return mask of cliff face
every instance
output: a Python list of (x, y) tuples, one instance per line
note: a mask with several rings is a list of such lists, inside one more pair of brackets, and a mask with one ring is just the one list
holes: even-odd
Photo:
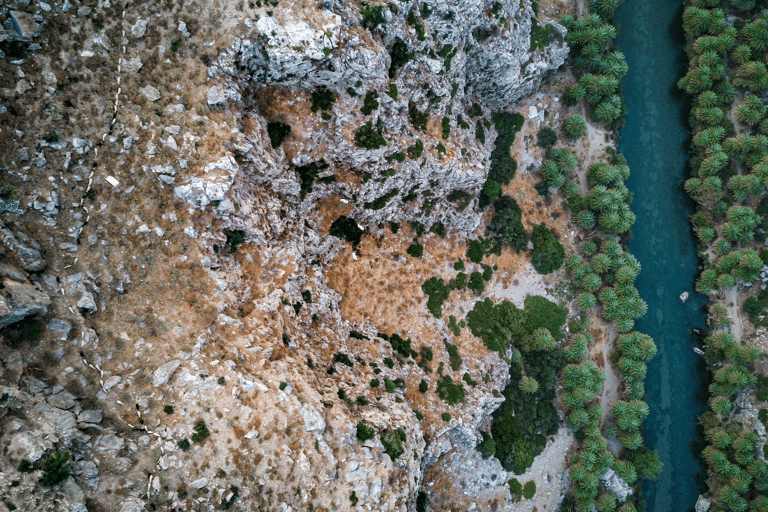
[[(50, 312), (39, 344), (3, 349), (3, 392), (14, 399), (13, 428), (3, 430), (2, 441), (15, 458), (0, 470), (10, 474), (21, 459), (43, 460), (55, 449), (70, 450), (77, 461), (65, 498), (73, 510), (84, 509), (87, 496), (110, 510), (138, 510), (146, 504), (202, 510), (228, 502), (246, 510), (346, 510), (358, 503), (367, 510), (413, 510), (426, 474), (445, 489), (462, 460), (479, 464), (472, 492), (494, 485), (482, 502), (507, 501), (506, 474), (496, 460), (480, 461), (474, 448), (508, 378), (504, 362), (465, 330), (453, 339), (445, 317), (469, 311), (476, 298), (466, 289), (439, 320), (426, 311), (421, 285), (432, 276), (452, 277), (454, 261), (466, 257), (466, 242), (483, 220), (476, 198), (485, 180), (495, 134), (488, 115), (535, 91), (546, 74), (560, 66), (567, 53), (560, 26), (539, 27), (528, 2), (455, 1), (407, 1), (361, 7), (352, 1), (273, 2), (268, 4), (165, 3), (155, 6), (24, 5), (25, 15), (40, 25), (19, 65), (2, 58), (3, 85), (13, 112), (14, 139), (4, 142), (19, 199), (3, 204), (3, 221), (15, 229), (3, 242), (5, 257), (32, 273), (7, 280), (6, 288), (29, 289), (36, 306), (23, 314)], [(434, 391), (442, 374), (472, 380), (465, 400), (449, 408)], [(363, 232), (356, 248), (328, 232), (340, 215), (351, 217)], [(36, 478), (24, 477), (10, 499), (32, 510)], [(67, 113), (53, 116), (54, 138), (29, 106), (47, 102)], [(45, 370), (68, 369), (52, 381), (21, 361), (45, 358)], [(512, 275), (527, 264), (523, 257), (490, 259)], [(359, 135), (366, 126), (384, 142), (372, 149), (361, 148)], [(423, 259), (405, 254), (414, 237), (425, 247)], [(411, 342), (411, 356), (393, 346), (393, 334)], [(24, 407), (45, 409), (42, 417), (22, 422)], [(197, 420), (203, 420), (212, 436), (194, 441)], [(358, 440), (358, 422), (376, 430), (371, 440)], [(46, 434), (54, 422), (58, 441), (28, 444)], [(40, 266), (21, 265), (30, 250), (38, 250)], [(448, 338), (459, 346), (459, 362), (448, 351)], [(290, 126), (290, 133), (278, 143), (279, 124)], [(19, 234), (20, 226), (32, 231), (40, 244)], [(19, 300), (8, 294), (6, 309), (19, 309)], [(77, 35), (77, 45), (60, 39), (68, 30)], [(438, 460), (450, 460), (452, 470), (440, 471)], [(2, 22), (14, 14), (1, 9)], [(484, 269), (468, 262), (468, 272)]]

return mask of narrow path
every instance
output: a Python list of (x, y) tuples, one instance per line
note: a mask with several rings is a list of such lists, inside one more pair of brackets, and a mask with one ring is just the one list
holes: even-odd
[(738, 293), (737, 286), (734, 286), (725, 291), (726, 308), (732, 321), (732, 327), (731, 332), (737, 343), (740, 343), (742, 337), (743, 327), (739, 313), (738, 298)]

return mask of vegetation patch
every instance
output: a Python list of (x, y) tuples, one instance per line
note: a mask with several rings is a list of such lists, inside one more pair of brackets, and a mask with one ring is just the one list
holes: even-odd
[(487, 229), (489, 233), (495, 240), (498, 244), (513, 247), (516, 251), (521, 252), (527, 249), (528, 241), (529, 237), (522, 223), (522, 211), (516, 200), (508, 196), (502, 196), (494, 201), (494, 215)]
[(311, 98), (312, 103), (311, 110), (313, 112), (320, 110), (326, 111), (331, 109), (334, 102), (335, 102), (336, 98), (333, 92), (324, 87), (312, 91)]
[(378, 102), (379, 95), (377, 91), (370, 91), (366, 93), (363, 106), (361, 110), (364, 115), (369, 115), (373, 112), (378, 109), (379, 105), (379, 100)]
[(450, 376), (446, 375), (440, 380), (438, 380), (436, 388), (437, 393), (440, 398), (449, 405), (453, 405), (462, 401), (463, 401), (466, 395), (466, 391), (461, 383), (454, 383), (453, 379)]
[(271, 122), (267, 124), (268, 136), (269, 136), (272, 148), (275, 149), (279, 147), (283, 142), (290, 134), (291, 130), (290, 126), (286, 124), (278, 122)]
[(407, 439), (405, 432), (401, 427), (396, 430), (387, 429), (380, 435), (380, 439), (385, 451), (390, 457), (393, 462), (404, 453), (403, 443), (405, 443)]
[(386, 141), (381, 133), (381, 128), (374, 128), (371, 122), (368, 122), (355, 132), (354, 141), (357, 146), (366, 149), (373, 150), (387, 145)]
[(319, 172), (327, 168), (329, 166), (322, 160), (311, 163), (305, 166), (296, 167), (296, 171), (299, 177), (300, 183), (300, 196), (302, 199), (309, 193), (313, 192), (313, 184)]
[(341, 216), (333, 222), (329, 230), (329, 234), (345, 240), (352, 245), (353, 249), (357, 249), (364, 231), (360, 228), (354, 220), (345, 216)]
[(565, 254), (563, 246), (557, 239), (553, 231), (543, 224), (539, 224), (534, 229), (531, 236), (534, 246), (531, 263), (539, 274), (548, 274), (560, 268), (563, 263)]
[(52, 487), (62, 482), (68, 478), (70, 474), (69, 466), (67, 464), (70, 457), (70, 453), (66, 451), (57, 450), (49, 457), (45, 461), (42, 466), (43, 474), (40, 480), (40, 484), (44, 487)]
[(371, 439), (375, 436), (375, 429), (366, 425), (361, 421), (356, 425), (356, 436), (359, 441), (363, 442), (367, 441)]

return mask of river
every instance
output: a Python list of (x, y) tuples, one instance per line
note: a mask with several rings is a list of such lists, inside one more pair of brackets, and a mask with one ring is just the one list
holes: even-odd
[[(643, 488), (648, 512), (662, 512), (692, 510), (699, 493), (705, 490), (703, 468), (696, 456), (703, 447), (696, 417), (705, 411), (707, 376), (702, 358), (693, 352), (694, 342), (693, 329), (705, 327), (705, 297), (694, 292), (694, 278), (698, 264), (694, 238), (687, 218), (695, 211), (682, 186), (685, 180), (689, 140), (686, 98), (677, 90), (676, 82), (685, 72), (684, 38), (681, 26), (682, 2), (666, 0), (626, 0), (614, 17), (620, 28), (616, 44), (626, 57), (630, 71), (623, 81), (623, 89), (628, 111), (626, 125), (620, 132), (619, 150), (626, 156), (632, 173), (626, 184), (634, 195), (632, 210), (637, 217), (629, 247), (643, 267), (635, 285), (649, 306), (647, 314), (636, 322), (636, 329), (652, 336), (659, 347), (658, 356), (649, 363), (645, 387), (650, 413), (644, 424), (644, 437), (648, 446), (658, 452), (664, 468), (655, 481), (644, 482)], [(691, 297), (683, 304), (678, 297), (687, 290)]]

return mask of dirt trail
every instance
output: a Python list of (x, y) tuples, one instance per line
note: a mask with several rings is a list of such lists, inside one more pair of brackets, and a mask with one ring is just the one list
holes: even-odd
[(726, 303), (725, 306), (733, 323), (731, 331), (737, 342), (741, 343), (743, 328), (739, 312), (737, 286), (734, 286), (725, 291), (725, 299)]

